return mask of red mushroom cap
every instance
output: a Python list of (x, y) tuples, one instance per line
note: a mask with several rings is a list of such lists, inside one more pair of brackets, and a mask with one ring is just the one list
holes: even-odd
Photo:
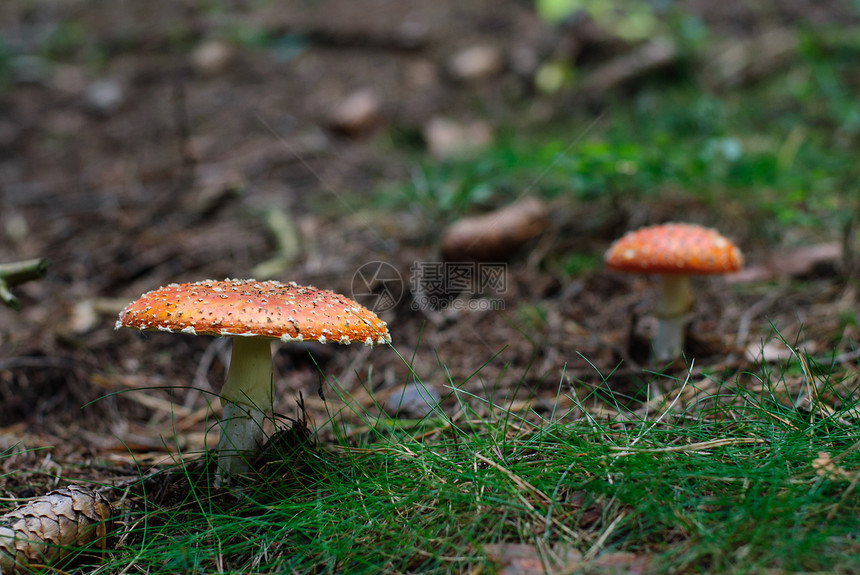
[(119, 315), (116, 328), (124, 327), (195, 334), (268, 337), (288, 341), (316, 340), (324, 343), (331, 341), (346, 344), (362, 341), (368, 345), (390, 343), (390, 338), (385, 322), (353, 300), (330, 291), (301, 286), (293, 282), (286, 284), (277, 281), (229, 280), (221, 281), (207, 280), (195, 283), (173, 284), (148, 292), (127, 306)]
[(694, 274), (716, 274), (734, 272), (743, 267), (743, 257), (740, 250), (729, 240), (714, 230), (693, 224), (675, 223), (666, 223), (629, 232), (612, 244), (605, 255), (605, 263), (611, 269), (628, 272), (683, 275)]

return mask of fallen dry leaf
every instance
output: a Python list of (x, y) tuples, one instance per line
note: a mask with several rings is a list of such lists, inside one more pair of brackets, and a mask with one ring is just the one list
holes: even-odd
[(598, 557), (588, 565), (588, 572), (593, 574), (608, 575), (642, 575), (653, 572), (651, 569), (651, 559), (646, 555), (641, 555), (629, 552), (610, 552), (602, 555)]
[(583, 82), (583, 91), (593, 96), (599, 96), (628, 82), (666, 68), (672, 65), (677, 61), (679, 53), (674, 43), (665, 39), (657, 38), (642, 45), (630, 52), (612, 59), (598, 67)]
[(444, 232), (442, 242), (442, 252), (447, 261), (475, 260), (480, 261), (495, 261), (506, 260), (527, 242), (544, 231), (549, 225), (548, 211), (544, 203), (535, 198), (528, 197), (496, 211), (479, 216), (464, 218), (454, 223)]
[(423, 127), (422, 134), (431, 155), (438, 160), (448, 160), (473, 155), (488, 147), (492, 143), (494, 135), (492, 126), (486, 121), (478, 119), (465, 122), (460, 122), (446, 118), (438, 117), (432, 119)]
[(501, 543), (483, 546), (489, 560), (498, 566), (497, 574), (502, 575), (548, 575), (556, 573), (586, 572), (600, 575), (645, 574), (651, 572), (651, 561), (649, 556), (626, 552), (613, 552), (605, 553), (590, 561), (584, 560), (583, 555), (574, 549), (551, 550), (543, 555), (536, 546), (522, 543)]
[(356, 136), (370, 132), (382, 123), (382, 102), (377, 93), (371, 89), (361, 89), (349, 94), (335, 104), (329, 114), (331, 127), (350, 136)]
[(451, 57), (447, 64), (448, 71), (453, 78), (464, 82), (482, 80), (496, 75), (501, 72), (505, 65), (504, 54), (500, 48), (490, 45), (476, 45), (464, 49)]
[(772, 340), (763, 344), (760, 342), (755, 342), (748, 345), (744, 354), (747, 360), (756, 363), (764, 362), (769, 363), (787, 360), (793, 356), (793, 351), (785, 344), (779, 341)]
[(775, 255), (762, 263), (748, 266), (736, 273), (726, 276), (726, 280), (730, 283), (741, 283), (772, 280), (781, 277), (798, 277), (807, 275), (813, 272), (817, 266), (837, 263), (842, 259), (843, 255), (842, 245), (837, 242), (831, 242), (802, 247)]
[[(555, 568), (561, 566), (558, 572), (566, 572), (571, 568), (575, 568), (582, 561), (582, 556), (577, 550), (567, 549), (560, 553), (552, 551), (548, 552), (546, 557), (542, 556), (538, 548), (533, 545), (522, 543), (500, 543), (482, 546), (487, 558), (499, 567), (496, 573), (500, 575), (545, 575), (555, 572)], [(549, 565), (549, 572), (544, 568)]]
[(773, 73), (791, 62), (796, 53), (799, 42), (797, 31), (785, 28), (776, 28), (757, 32), (753, 37), (742, 39), (736, 38), (720, 43), (705, 56), (703, 70), (706, 81), (713, 86), (732, 87), (745, 84)]

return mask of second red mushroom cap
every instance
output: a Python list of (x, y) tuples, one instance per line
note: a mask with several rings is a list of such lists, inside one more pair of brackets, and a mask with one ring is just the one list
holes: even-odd
[(678, 223), (667, 223), (660, 225), (647, 227), (627, 233), (611, 245), (605, 256), (606, 265), (613, 270), (640, 273), (671, 274), (717, 274), (738, 271), (743, 265), (743, 256), (738, 247), (715, 230), (692, 224)]

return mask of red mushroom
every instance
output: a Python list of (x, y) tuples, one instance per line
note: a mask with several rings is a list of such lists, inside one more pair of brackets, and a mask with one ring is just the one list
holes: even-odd
[(611, 269), (625, 272), (658, 274), (662, 276), (660, 297), (656, 312), (658, 319), (658, 328), (652, 343), (655, 358), (661, 361), (673, 360), (681, 356), (683, 349), (685, 315), (691, 307), (693, 298), (689, 279), (691, 275), (720, 274), (737, 271), (743, 264), (743, 257), (740, 250), (729, 240), (714, 230), (697, 225), (680, 223), (668, 223), (644, 228), (628, 233), (611, 245), (605, 256), (605, 263)]
[(127, 306), (119, 315), (115, 328), (130, 327), (142, 330), (178, 332), (195, 335), (232, 336), (233, 344), (229, 373), (220, 395), (224, 406), (218, 450), (219, 478), (226, 479), (248, 469), (244, 453), (258, 450), (263, 440), (263, 418), (272, 407), (272, 364), (271, 341), (275, 339), (285, 342), (309, 340), (347, 344), (360, 341), (368, 345), (391, 343), (385, 322), (353, 300), (329, 291), (274, 281), (236, 280), (213, 281), (208, 280), (195, 283), (172, 284), (147, 293)]

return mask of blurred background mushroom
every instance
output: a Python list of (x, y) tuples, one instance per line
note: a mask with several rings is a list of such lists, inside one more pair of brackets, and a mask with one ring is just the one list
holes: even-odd
[(631, 273), (656, 274), (660, 276), (660, 288), (658, 305), (655, 311), (658, 319), (657, 331), (652, 341), (652, 348), (655, 359), (661, 362), (680, 358), (683, 352), (686, 315), (694, 301), (689, 279), (693, 275), (725, 274), (739, 270), (743, 265), (743, 257), (740, 250), (729, 240), (714, 230), (697, 225), (682, 223), (668, 223), (639, 229), (626, 234), (611, 245), (605, 255), (605, 263), (610, 269)]

